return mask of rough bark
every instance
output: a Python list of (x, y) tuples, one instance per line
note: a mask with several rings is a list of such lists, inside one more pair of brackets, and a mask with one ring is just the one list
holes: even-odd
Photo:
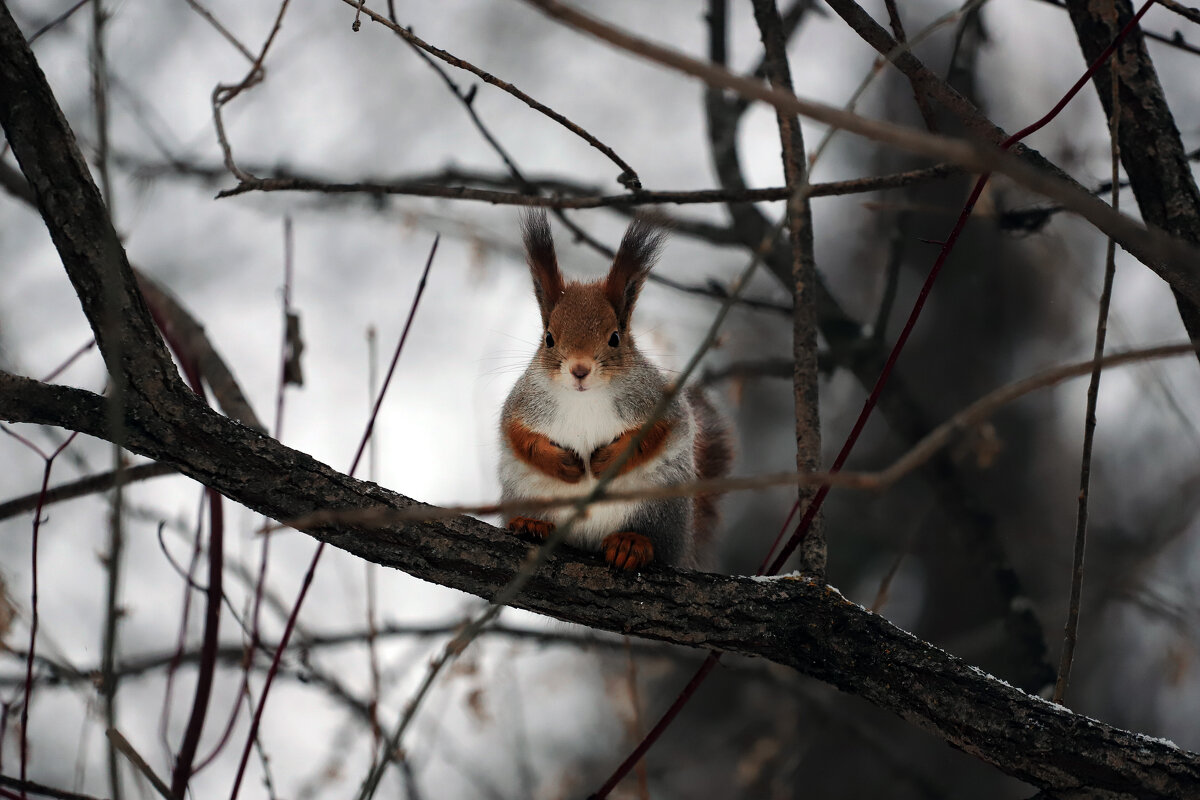
[[(1145, 37), (1139, 26), (1129, 34), (1113, 56), (1118, 82), (1120, 116), (1119, 123), (1120, 156), (1144, 221), (1190, 242), (1200, 243), (1200, 195), (1177, 127), (1146, 45)], [(1085, 58), (1090, 63), (1104, 50), (1133, 15), (1134, 10), (1129, 0), (1067, 0), (1067, 7)], [(1177, 290), (1173, 290), (1181, 317), (1190, 337), (1200, 339), (1200, 307)], [(1107, 118), (1112, 116), (1112, 69), (1099, 69), (1093, 79)], [(1200, 266), (1196, 266), (1193, 273), (1200, 279)]]
[[(793, 380), (798, 471), (813, 472), (821, 468), (821, 438), (819, 414), (817, 335), (816, 271), (810, 200), (803, 192), (798, 191), (788, 200), (787, 213), (792, 260), (791, 285), (793, 300)], [(764, 47), (766, 73), (772, 85), (791, 92), (792, 84), (781, 17), (774, 0), (753, 0), (754, 12)], [(805, 148), (799, 117), (777, 111), (786, 186), (796, 191), (807, 183)], [(812, 521), (799, 548), (800, 569), (805, 573), (823, 579), (826, 571), (827, 551), (822, 517), (818, 515)], [(816, 493), (811, 487), (799, 490), (799, 503), (811, 503)]]
[[(1109, 726), (1027, 695), (900, 630), (819, 583), (794, 579), (762, 581), (659, 569), (636, 575), (615, 575), (599, 562), (568, 553), (552, 557), (516, 602), (519, 607), (598, 628), (772, 659), (863, 697), (943, 737), (948, 742), (1042, 788), (1068, 792), (1077, 788), (1130, 797), (1190, 797), (1200, 790), (1200, 756)], [(38, 199), (43, 216), (112, 370), (123, 370), (131, 389), (120, 420), (112, 421), (105, 397), (0, 372), (0, 419), (73, 428), (103, 439), (118, 436), (130, 450), (167, 463), (253, 510), (284, 521), (318, 510), (414, 507), (416, 501), (345, 475), (209, 408), (181, 382), (169, 363), (97, 192), (45, 82), (6, 7), (0, 6), (0, 119)], [(467, 517), (447, 521), (397, 524), (386, 529), (318, 528), (311, 535), (362, 558), (484, 597), (492, 596), (518, 569), (527, 548), (499, 530)], [(105, 299), (118, 295), (122, 314), (115, 329), (99, 335), (111, 315)]]
[[(1193, 797), (1200, 789), (1200, 756), (1096, 721), (1024, 693), (901, 630), (843, 598), (834, 588), (800, 578), (764, 580), (657, 569), (637, 575), (613, 574), (599, 559), (568, 551), (553, 557), (513, 605), (590, 627), (773, 660), (872, 701), (1008, 773), (1042, 788), (1069, 790), (1083, 787), (1130, 797)], [(285, 521), (320, 509), (413, 508), (419, 503), (370, 483), (350, 478), (264, 435), (219, 415), (194, 398), (186, 408), (164, 410), (175, 421), (166, 440), (136, 418), (127, 419), (124, 433), (128, 448), (175, 465), (184, 473), (256, 511)], [(483, 597), (493, 596), (518, 570), (527, 545), (481, 521), (463, 517), (445, 521), (395, 524), (379, 531), (346, 526), (308, 531), (312, 536), (366, 560)], [(0, 418), (72, 427), (102, 438), (108, 434), (104, 399), (91, 393), (0, 373)]]
[[(910, 51), (894, 58), (893, 64), (921, 91), (955, 115), (968, 133), (982, 141), (996, 146), (1008, 136), (969, 101), (929, 69)], [(1200, 315), (1194, 311), (1200, 307), (1200, 272), (1195, 267), (1195, 259), (1181, 258), (1165, 269), (1158, 255), (1125, 242), (1122, 247), (1168, 282), (1182, 303), (1180, 309), (1193, 337), (1200, 331)], [(1159, 147), (1169, 141), (1171, 132), (1178, 136), (1148, 57), (1132, 59), (1124, 62), (1133, 65), (1128, 79), (1132, 91), (1157, 87), (1157, 101), (1145, 104), (1139, 99), (1135, 103), (1141, 110), (1127, 113), (1142, 115), (1143, 125), (1154, 119), (1169, 122), (1170, 128), (1141, 130), (1149, 139), (1141, 140), (1131, 149), (1148, 151), (1147, 140)], [(1073, 20), (1079, 12), (1093, 20), (1085, 30), (1080, 30), (1081, 21), (1076, 24), (1087, 59), (1093, 59), (1109, 44), (1132, 13), (1127, 0), (1121, 0), (1122, 16), (1119, 21), (1104, 16), (1104, 9), (1114, 0), (1094, 0), (1096, 12), (1083, 11), (1088, 5), (1087, 0), (1074, 0), (1069, 4)], [(868, 44), (883, 56), (892, 51), (898, 44), (855, 0), (827, 0), (829, 6)], [(1037, 151), (1018, 142), (1009, 151), (1030, 165), (1078, 188), (1084, 188)], [(1109, 103), (1107, 70), (1101, 69), (1094, 76), (1103, 103)], [(1144, 39), (1135, 30), (1121, 51), (1133, 46), (1145, 54)], [(1164, 163), (1159, 165), (1162, 170), (1181, 169), (1170, 152), (1164, 151)], [(1172, 233), (1177, 231), (1144, 214), (1148, 227)], [(1184, 159), (1180, 175), (1190, 181), (1190, 168)], [(1186, 195), (1171, 195), (1175, 204), (1187, 204)], [(1179, 218), (1177, 205), (1166, 217), (1177, 223)], [(1197, 241), (1182, 232), (1177, 235), (1191, 242)], [(1122, 127), (1122, 138), (1128, 135)]]

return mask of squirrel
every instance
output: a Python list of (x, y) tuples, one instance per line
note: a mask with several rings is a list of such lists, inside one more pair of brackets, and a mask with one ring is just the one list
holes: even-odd
[[(668, 381), (635, 345), (630, 323), (636, 300), (666, 240), (663, 229), (641, 216), (628, 226), (606, 279), (593, 283), (565, 282), (559, 268), (547, 216), (542, 210), (523, 213), (521, 228), (544, 332), (538, 350), (508, 396), (500, 420), (501, 456), (499, 468), (503, 502), (534, 498), (582, 496), (629, 445), (667, 390)], [(715, 494), (690, 497), (639, 500), (598, 504), (574, 522), (565, 541), (575, 546), (602, 552), (609, 566), (634, 571), (653, 561), (678, 567), (699, 568), (708, 552), (718, 519)], [(636, 490), (725, 476), (733, 458), (727, 423), (697, 386), (678, 394), (652, 426), (610, 485), (613, 490)], [(566, 507), (508, 519), (508, 529), (516, 533), (542, 539), (573, 515), (573, 508)]]

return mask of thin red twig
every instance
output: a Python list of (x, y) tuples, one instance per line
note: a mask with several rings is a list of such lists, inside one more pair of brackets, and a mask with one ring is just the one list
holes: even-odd
[[(74, 439), (78, 434), (74, 432), (48, 456), (38, 446), (19, 434), (4, 427), (0, 428), (6, 433), (21, 442), (42, 457), (45, 463), (38, 504), (34, 512), (31, 542), (31, 583), (30, 640), (26, 661), (26, 672), (20, 726), (20, 779), (23, 785), (27, 779), (28, 751), (28, 724), (33, 684), (33, 667), (39, 618), (38, 609), (38, 546), (44, 496), (48, 489), (49, 480), (54, 460)], [(22, 785), (20, 793), (21, 800), (26, 799), (26, 787)]]
[[(286, 649), (324, 549), (325, 543), (321, 542), (317, 547), (303, 580), (301, 588), (291, 612), (267, 673), (262, 692), (251, 723), (251, 727), (240, 761), (229, 800), (236, 800), (239, 792), (254, 740), (257, 734), (270, 689), (278, 670), (282, 655)], [(375, 422), (405, 344), (421, 299), (440, 239), (438, 235), (434, 240), (412, 302), (407, 319), (383, 384), (348, 473), (351, 477), (355, 472), (366, 446), (373, 432)]]
[(193, 767), (210, 700), (215, 673), (221, 603), (223, 595), (223, 499), (215, 489), (207, 488), (206, 492), (210, 509), (209, 570), (202, 650), (192, 711), (172, 776), (172, 794), (178, 798), (184, 797), (193, 771)]
[[(172, 773), (171, 785), (172, 795), (181, 798), (185, 795), (191, 776), (210, 701), (216, 668), (221, 604), (223, 596), (222, 580), (224, 571), (223, 544), (224, 531), (223, 498), (216, 490), (210, 488), (205, 490), (209, 508), (210, 533), (208, 551), (209, 572), (206, 591), (205, 617), (201, 655), (192, 707)], [(205, 399), (205, 392), (198, 365), (184, 342), (180, 341), (173, 326), (151, 311), (167, 344), (173, 350), (188, 383), (198, 396)]]
[[(839, 472), (863, 429), (878, 400), (896, 362), (923, 308), (933, 284), (954, 246), (990, 177), (990, 173), (984, 173), (977, 181), (953, 229), (942, 246), (921, 290), (913, 309), (890, 354), (851, 432), (829, 472)], [(1007, 150), (1014, 144), (1045, 126), (1056, 117), (1109, 58), (1155, 1), (1148, 0), (1054, 107), (1037, 121), (1005, 139), (1000, 146), (1000, 150)], [(793, 551), (803, 540), (829, 489), (826, 485), (813, 498), (791, 538), (769, 569), (767, 574), (777, 574)]]
[[(954, 227), (944, 243), (923, 285), (906, 322), (848, 437), (830, 469), (831, 474), (840, 471), (864, 428), (918, 319), (936, 279), (951, 252), (990, 176), (985, 172), (977, 181)], [(682, 707), (690, 700), (719, 658), (719, 653), (713, 651), (660, 721), (592, 798), (604, 798), (651, 747)], [(1119, 33), (1112, 43), (1097, 57), (1084, 74), (1048, 113), (1038, 120), (1005, 140), (1000, 147), (1004, 150), (1049, 123), (1068, 103), (1107, 60), (1156, 0), (1148, 0)], [(803, 542), (830, 488), (826, 485), (821, 487), (808, 504), (795, 531), (765, 573), (771, 575), (777, 574), (797, 547)], [(798, 499), (791, 510), (793, 515), (801, 503)]]
[(679, 712), (719, 662), (722, 656), (720, 651), (710, 651), (705, 660), (684, 689), (664, 715), (638, 746), (616, 770), (597, 792), (589, 796), (589, 800), (599, 800), (606, 797), (624, 777), (641, 759), (661, 734), (673, 721)]
[[(238, 694), (223, 733), (211, 753), (195, 766), (193, 775), (212, 764), (230, 740), (243, 704), (250, 699), (249, 675), (254, 651), (260, 646), (260, 614), (269, 560), (271, 536), (265, 534), (261, 539), (259, 567), (254, 586), (254, 597), (249, 621), (250, 633), (242, 664), (242, 689)], [(289, 383), (290, 367), (293, 355), (289, 321), (292, 313), (291, 298), (293, 279), (293, 230), (291, 216), (284, 218), (284, 280), (282, 290), (282, 316), (283, 322), (280, 359), (280, 369), (275, 408), (274, 438), (281, 439), (285, 404), (285, 387)], [(265, 520), (260, 532), (265, 533), (268, 527)]]
[(62, 363), (47, 375), (40, 380), (45, 383), (49, 383), (57, 377), (83, 355), (96, 346), (96, 341), (93, 337), (88, 343), (81, 347), (73, 353)]

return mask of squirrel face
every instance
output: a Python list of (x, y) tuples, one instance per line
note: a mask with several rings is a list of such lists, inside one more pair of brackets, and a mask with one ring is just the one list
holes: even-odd
[(643, 218), (636, 218), (627, 230), (606, 279), (591, 283), (565, 283), (558, 266), (554, 246), (545, 212), (537, 209), (522, 216), (523, 238), (544, 328), (542, 341), (534, 360), (551, 382), (559, 387), (582, 392), (605, 386), (628, 367), (636, 351), (629, 330), (634, 305), (665, 238), (661, 230)]
[(606, 385), (625, 363), (628, 353), (627, 336), (623, 335), (616, 312), (606, 296), (601, 283), (572, 283), (565, 286), (549, 317), (537, 357), (554, 384), (577, 391), (584, 391)]

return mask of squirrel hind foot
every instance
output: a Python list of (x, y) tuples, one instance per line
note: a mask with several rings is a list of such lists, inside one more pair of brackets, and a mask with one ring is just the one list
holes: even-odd
[(510, 519), (507, 524), (509, 530), (520, 535), (528, 536), (536, 539), (543, 540), (549, 536), (555, 529), (555, 523), (527, 517), (518, 516)]
[(606, 562), (615, 568), (630, 571), (637, 570), (653, 561), (654, 555), (654, 547), (650, 540), (642, 534), (631, 532), (619, 532), (606, 536), (602, 542), (602, 546)]

